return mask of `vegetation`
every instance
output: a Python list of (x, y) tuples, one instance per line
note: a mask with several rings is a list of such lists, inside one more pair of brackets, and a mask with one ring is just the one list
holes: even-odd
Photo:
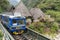
[(30, 28), (40, 33), (45, 34), (45, 33), (48, 34), (52, 34), (57, 33), (57, 32), (59, 28), (59, 26), (57, 22), (51, 22), (47, 21), (43, 22), (39, 21), (41, 22), (36, 22), (31, 24), (29, 27)]
[[(9, 2), (6, 1), (8, 0), (0, 0), (0, 13), (3, 12), (8, 11), (10, 4), (9, 6)], [(0, 29), (0, 40), (2, 40), (3, 35)]]
[(30, 9), (37, 6), (37, 4), (38, 4), (43, 0), (22, 0), (27, 7), (29, 9)]
[(36, 7), (43, 9), (44, 11), (49, 9), (50, 10), (54, 10), (59, 11), (60, 10), (60, 6), (59, 3), (60, 5), (60, 0), (45, 0), (40, 3), (36, 5), (38, 6)]
[(43, 10), (44, 11), (49, 9), (50, 10), (55, 10), (59, 11), (60, 9), (60, 0), (22, 0), (26, 6), (30, 9), (31, 8), (37, 7)]
[(38, 4), (37, 5), (38, 8), (42, 9), (42, 11), (49, 15), (51, 15), (51, 17), (52, 17), (56, 20), (54, 21), (60, 22), (60, 11), (59, 13), (60, 9), (60, 5), (58, 4), (60, 4), (60, 0), (46, 0)]
[[(39, 32), (39, 33), (43, 33), (44, 35), (44, 33), (48, 34), (52, 34), (57, 33), (57, 32), (59, 28), (60, 18), (60, 11), (59, 13), (60, 9), (60, 0), (22, 0), (26, 6), (27, 6), (29, 10), (32, 8), (36, 7), (41, 9), (46, 15), (50, 15), (51, 17), (52, 18), (45, 17), (45, 20), (43, 21), (40, 20), (40, 22), (36, 22), (31, 24), (30, 26), (29, 24), (29, 28), (30, 28)], [(8, 4), (7, 0), (1, 0), (0, 3), (0, 12), (2, 12), (7, 11), (9, 7), (9, 2)], [(51, 18), (55, 19), (53, 20), (55, 21), (50, 21)], [(0, 36), (2, 37), (2, 33)]]
[[(44, 34), (45, 33), (51, 34), (50, 33), (52, 34), (57, 33), (58, 29), (59, 31), (60, 18), (60, 0), (22, 0), (28, 8), (28, 9), (35, 8), (36, 7), (41, 9), (46, 15), (50, 15), (51, 17), (52, 18), (45, 17), (45, 21), (41, 22), (41, 21), (37, 23), (33, 23), (28, 27), (30, 28)], [(54, 21), (52, 22), (49, 21), (52, 19), (54, 19)]]
[(47, 9), (46, 14), (51, 15), (51, 18), (52, 16), (55, 20), (55, 21), (60, 23), (60, 12), (59, 11), (49, 10), (48, 10)]
[(36, 7), (39, 8), (45, 13), (52, 16), (57, 22), (60, 22), (60, 11), (59, 13), (60, 9), (60, 0), (22, 0), (24, 3), (28, 8), (29, 9)]
[(3, 34), (1, 30), (0, 31), (0, 40), (2, 40)]
[(0, 0), (0, 13), (3, 12), (8, 11), (10, 4), (9, 6), (9, 2), (6, 1), (8, 0)]

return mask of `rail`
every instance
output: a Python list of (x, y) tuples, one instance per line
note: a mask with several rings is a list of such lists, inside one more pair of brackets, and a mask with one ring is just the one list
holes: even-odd
[[(20, 35), (12, 35), (0, 22), (0, 27), (3, 31), (3, 33), (9, 36), (10, 40), (50, 40), (50, 39), (37, 33), (32, 30), (28, 28), (27, 27), (27, 32)], [(8, 37), (7, 36), (7, 38), (8, 38)]]
[(1, 23), (0, 21), (0, 28), (3, 32), (4, 34), (8, 36), (11, 40), (15, 40), (14, 39), (11, 34), (7, 31)]

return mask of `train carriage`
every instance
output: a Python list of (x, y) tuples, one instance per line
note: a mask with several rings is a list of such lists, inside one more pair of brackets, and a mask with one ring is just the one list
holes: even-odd
[(22, 16), (18, 16), (8, 15), (2, 15), (1, 19), (2, 17), (2, 22), (5, 26), (6, 24), (6, 26), (10, 32), (12, 32), (14, 34), (22, 34), (26, 29), (26, 18)]

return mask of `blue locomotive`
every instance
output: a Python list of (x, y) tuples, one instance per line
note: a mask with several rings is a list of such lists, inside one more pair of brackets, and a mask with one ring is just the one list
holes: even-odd
[(17, 16), (7, 15), (3, 15), (1, 16), (2, 22), (11, 33), (16, 34), (22, 34), (26, 29), (26, 18), (25, 17)]

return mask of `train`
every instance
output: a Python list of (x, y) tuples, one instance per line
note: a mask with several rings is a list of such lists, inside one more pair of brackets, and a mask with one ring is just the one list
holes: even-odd
[(23, 16), (19, 16), (7, 15), (1, 15), (1, 21), (4, 26), (5, 24), (5, 26), (11, 33), (16, 35), (17, 34), (22, 34), (25, 30), (26, 32), (26, 18)]

